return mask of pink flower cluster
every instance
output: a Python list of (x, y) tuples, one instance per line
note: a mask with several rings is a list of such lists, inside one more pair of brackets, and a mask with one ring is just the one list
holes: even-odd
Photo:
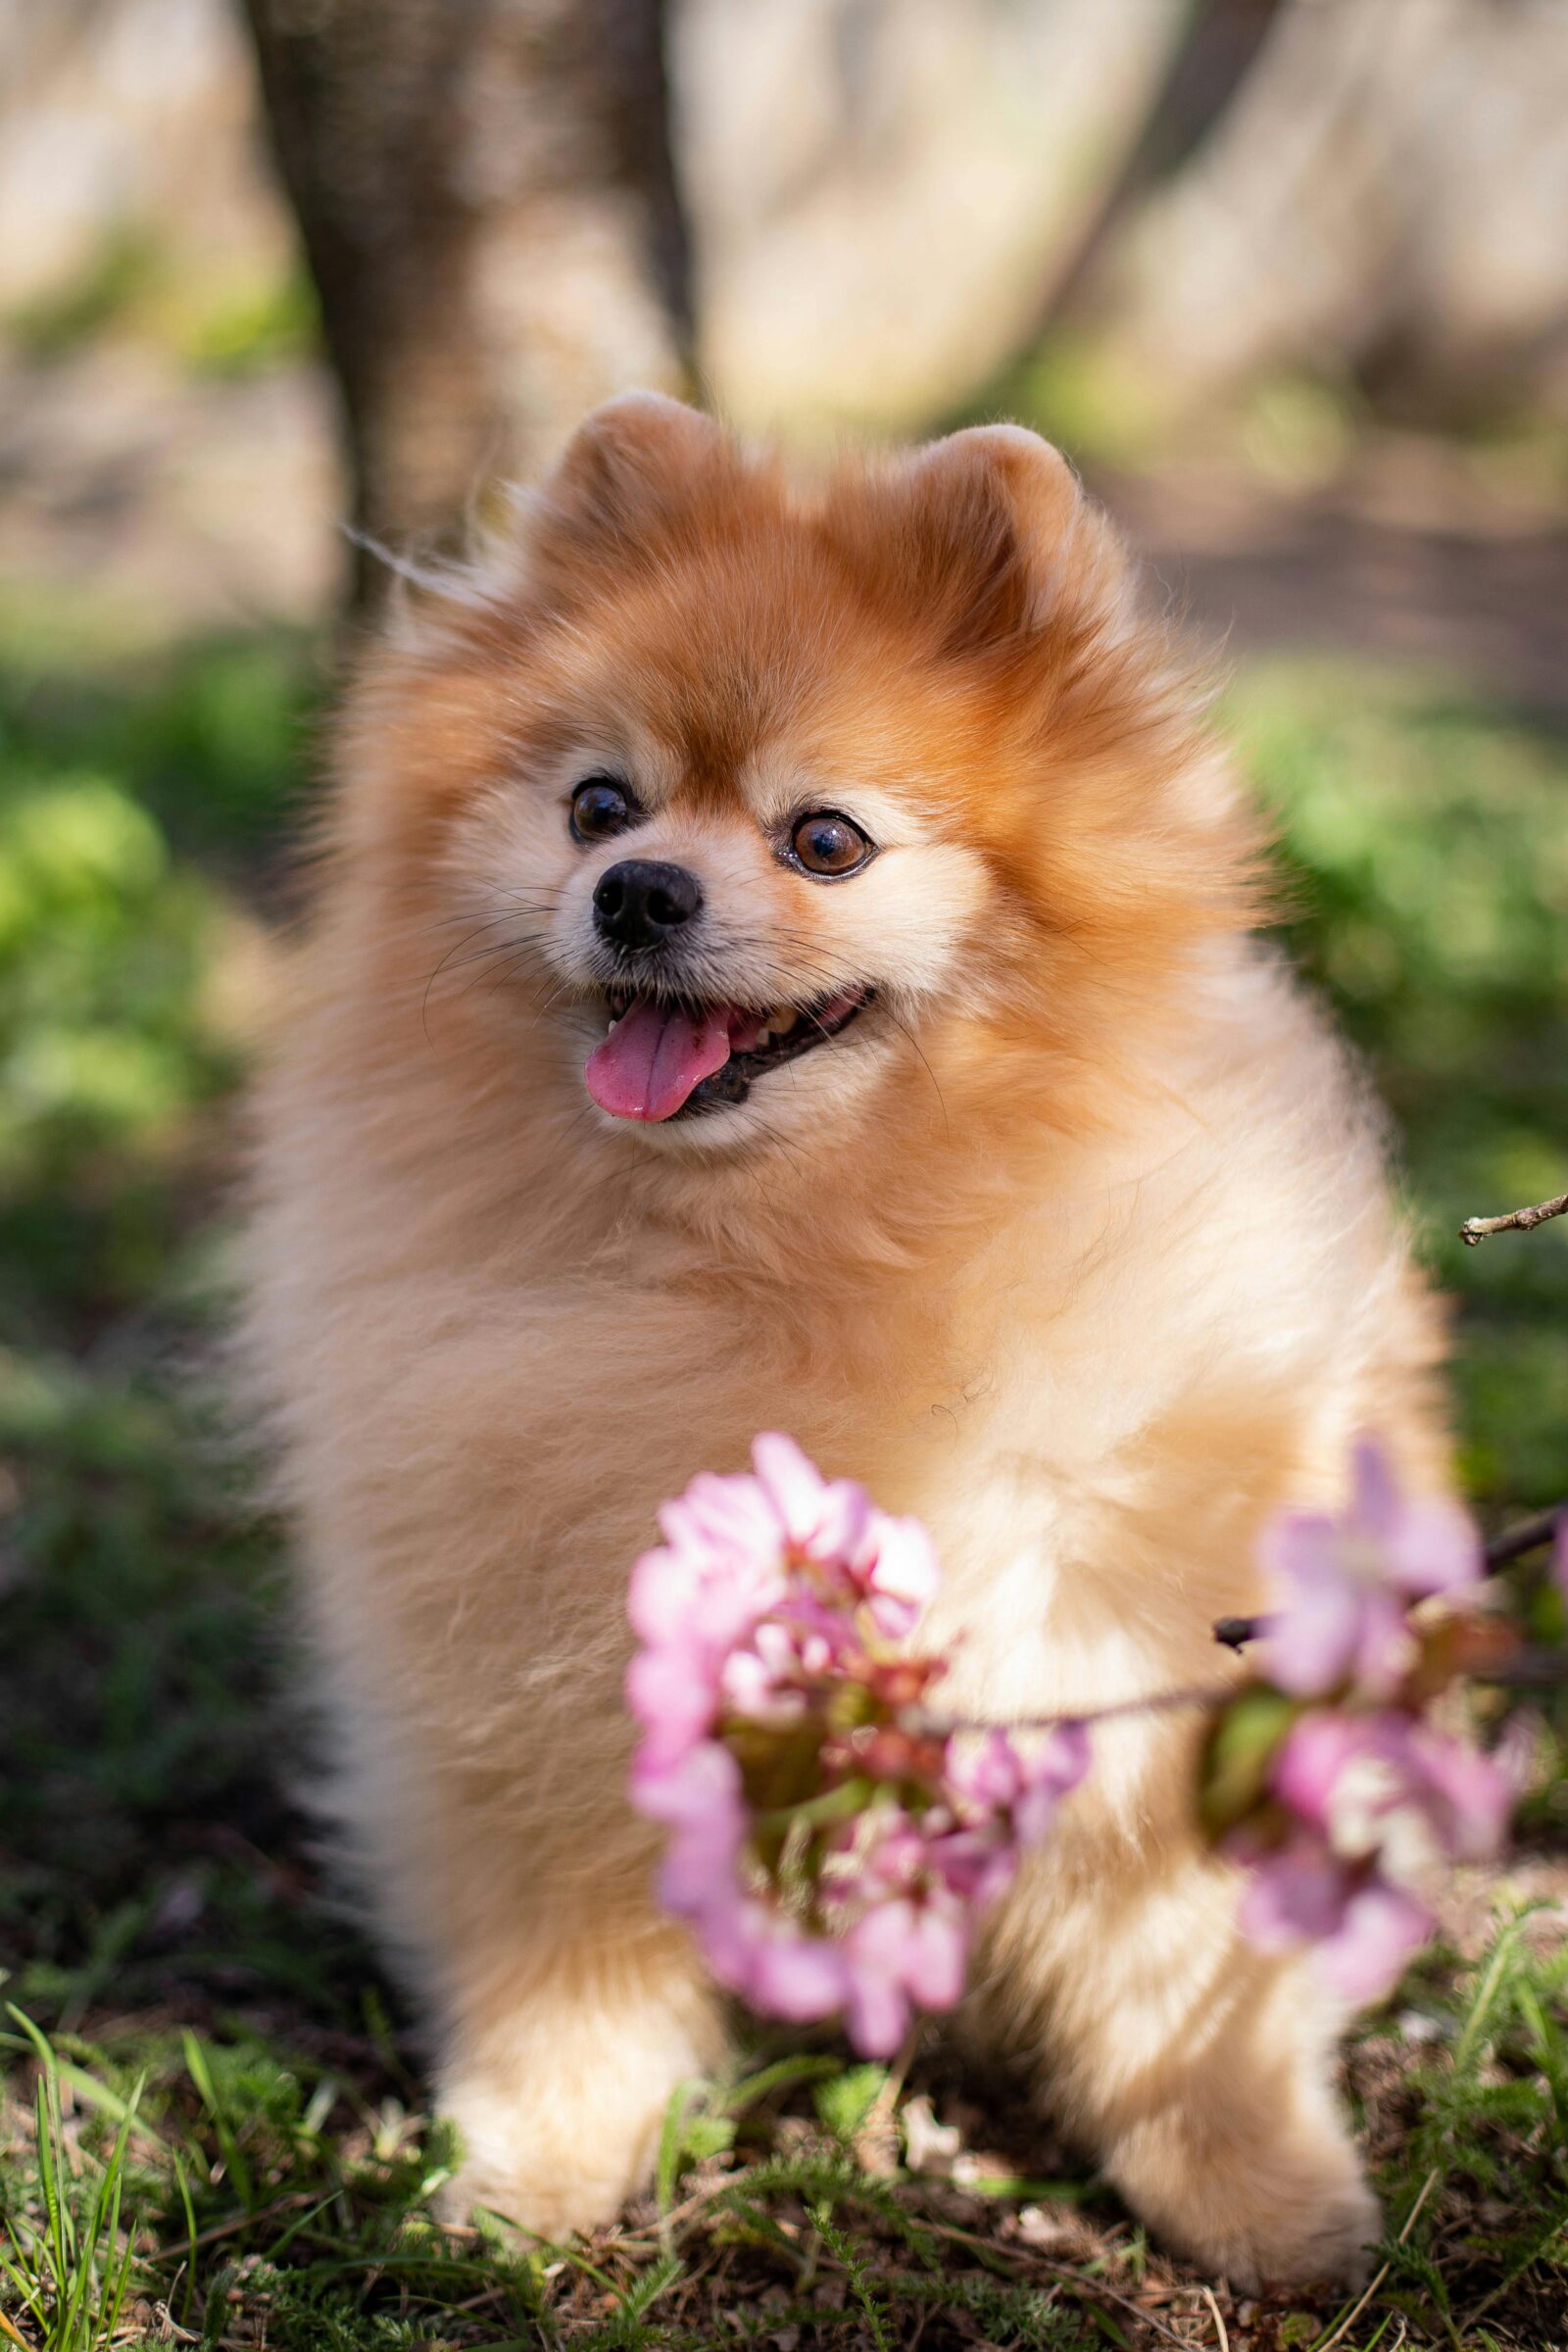
[[(1393, 1986), (1410, 1954), (1426, 1940), (1434, 1921), (1423, 1894), (1446, 1865), (1486, 1858), (1495, 1850), (1508, 1824), (1514, 1793), (1507, 1775), (1495, 1761), (1390, 1707), (1359, 1716), (1322, 1707), (1300, 1715), (1280, 1746), (1271, 1777), (1271, 1793), (1290, 1821), (1282, 1842), (1258, 1855), (1242, 1907), (1243, 1931), (1263, 1949), (1306, 1939), (1317, 1944), (1320, 1972), (1337, 1992), (1355, 2003), (1378, 1999)], [(1234, 1849), (1247, 1856), (1247, 1834), (1240, 1832)]]
[(1262, 1660), (1275, 1689), (1307, 1705), (1293, 1708), (1260, 1781), (1259, 1801), (1229, 1829), (1223, 1843), (1252, 1874), (1241, 1907), (1244, 1932), (1265, 1949), (1310, 1940), (1327, 1983), (1348, 1999), (1369, 2001), (1388, 1991), (1434, 1923), (1425, 1895), (1443, 1866), (1494, 1853), (1506, 1828), (1515, 1792), (1503, 1766), (1431, 1725), (1421, 1712), (1433, 1690), (1425, 1636), (1410, 1617), (1413, 1602), (1430, 1594), (1466, 1592), (1484, 1574), (1484, 1552), (1473, 1523), (1457, 1506), (1401, 1497), (1380, 1446), (1364, 1439), (1353, 1451), (1351, 1498), (1343, 1513), (1285, 1513), (1265, 1532), (1261, 1557), (1271, 1601)]
[(843, 2015), (852, 2040), (868, 2056), (895, 2051), (913, 2008), (946, 2010), (960, 1997), (975, 1916), (1012, 1878), (1022, 1844), (1045, 1830), (1056, 1802), (1088, 1769), (1088, 1735), (1076, 1724), (1024, 1734), (943, 1726), (926, 1703), (943, 1662), (902, 1649), (937, 1586), (937, 1562), (919, 1525), (881, 1514), (858, 1485), (825, 1481), (789, 1438), (770, 1434), (755, 1441), (754, 1475), (701, 1476), (660, 1515), (665, 1543), (637, 1561), (628, 1607), (641, 1646), (628, 1670), (628, 1700), (642, 1732), (631, 1782), (634, 1803), (670, 1832), (659, 1886), (664, 1906), (691, 1921), (714, 1975), (760, 2009), (795, 2020)]

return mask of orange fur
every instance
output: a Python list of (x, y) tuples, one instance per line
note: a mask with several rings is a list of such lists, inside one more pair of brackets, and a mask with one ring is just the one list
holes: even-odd
[[(687, 410), (642, 398), (603, 409), (472, 571), (434, 581), (370, 655), (346, 710), (314, 920), (261, 1103), (249, 1338), (301, 1534), (308, 1604), (343, 1751), (339, 1800), (392, 1936), (433, 2007), (468, 2163), (457, 2189), (545, 2232), (602, 2220), (643, 2178), (669, 2089), (719, 2055), (725, 2021), (685, 1937), (651, 1903), (655, 1836), (625, 1805), (624, 1579), (662, 1499), (700, 1468), (733, 1469), (768, 1425), (931, 1526), (947, 1569), (934, 1634), (960, 1635), (955, 1701), (996, 1715), (1102, 1705), (1216, 1673), (1209, 1621), (1251, 1603), (1254, 1530), (1281, 1500), (1332, 1493), (1350, 1433), (1375, 1424), (1418, 1484), (1443, 1480), (1435, 1324), (1387, 1207), (1374, 1119), (1315, 1013), (1251, 933), (1262, 896), (1260, 830), (1111, 534), (1054, 452), (1021, 431), (978, 431), (800, 487)], [(1189, 1727), (1154, 1718), (1103, 1731), (1096, 1772), (991, 1928), (970, 2022), (1015, 2055), (1154, 2228), (1237, 2280), (1352, 2272), (1376, 2215), (1329, 2090), (1333, 2023), (1302, 1970), (1238, 1943), (1231, 1877), (1200, 1850), (1188, 1815)], [(654, 1126), (616, 1124), (590, 1103), (579, 1073), (606, 1016), (591, 971), (588, 893), (625, 844), (575, 845), (564, 820), (571, 783), (610, 764), (647, 805), (637, 853), (686, 861), (704, 881), (707, 994), (760, 1006), (869, 980), (878, 998), (838, 1039), (760, 1079), (745, 1104)], [(779, 862), (771, 833), (801, 804), (846, 809), (883, 846), (864, 872), (825, 888)]]

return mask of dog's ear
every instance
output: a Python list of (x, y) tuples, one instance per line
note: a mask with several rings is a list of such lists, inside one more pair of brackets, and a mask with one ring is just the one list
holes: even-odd
[(900, 484), (905, 561), (947, 621), (943, 651), (958, 656), (1018, 644), (1050, 617), (1072, 564), (1101, 540), (1094, 514), (1068, 463), (1053, 445), (1021, 426), (996, 425), (961, 430), (927, 447), (910, 459)]
[(615, 397), (590, 413), (572, 436), (544, 491), (550, 519), (568, 527), (579, 541), (595, 539), (621, 546), (643, 539), (674, 511), (689, 502), (695, 487), (724, 462), (728, 445), (713, 419), (686, 405), (657, 393), (640, 390)]

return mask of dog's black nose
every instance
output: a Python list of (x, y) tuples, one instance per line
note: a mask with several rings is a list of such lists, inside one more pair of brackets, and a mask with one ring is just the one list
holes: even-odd
[(593, 898), (596, 924), (601, 934), (626, 950), (643, 950), (658, 946), (700, 911), (704, 896), (695, 874), (670, 862), (627, 858), (610, 867), (598, 881)]

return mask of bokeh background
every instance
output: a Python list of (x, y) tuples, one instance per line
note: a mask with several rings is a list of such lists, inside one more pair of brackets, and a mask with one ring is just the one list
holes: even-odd
[(1014, 416), (1055, 437), (1143, 545), (1161, 592), (1226, 649), (1226, 717), (1280, 830), (1294, 946), (1369, 1059), (1394, 1113), (1400, 1179), (1424, 1253), (1452, 1297), (1461, 1467), (1490, 1521), (1568, 1493), (1568, 1224), (1461, 1250), (1457, 1224), (1568, 1187), (1568, 12), (1560, 0), (0, 0), (0, 1935), (12, 1996), (69, 2034), (105, 2010), (202, 2027), (236, 2002), (318, 2050), (349, 2031), (401, 2080), (378, 1990), (348, 1932), (301, 1921), (315, 1880), (277, 1728), (281, 1553), (223, 1418), (217, 1362), (235, 1153), (233, 1112), (292, 896), (286, 850), (316, 791), (311, 744), (348, 614), (374, 601), (376, 569), (343, 533), (346, 518), (403, 548), (451, 545), (495, 477), (542, 464), (593, 399), (637, 381), (703, 395), (743, 425), (806, 442)]

